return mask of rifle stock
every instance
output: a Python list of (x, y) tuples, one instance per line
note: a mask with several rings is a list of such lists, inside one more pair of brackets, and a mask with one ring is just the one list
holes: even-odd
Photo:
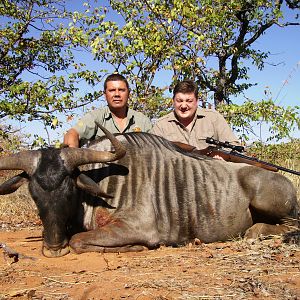
[(180, 148), (185, 151), (207, 156), (211, 157), (218, 156), (222, 157), (226, 161), (237, 163), (244, 163), (265, 169), (270, 171), (277, 172), (280, 170), (282, 171), (291, 173), (299, 176), (300, 172), (293, 170), (289, 169), (260, 160), (254, 157), (241, 154), (242, 153), (232, 150), (230, 151), (224, 150), (214, 146), (210, 146), (204, 149), (199, 150), (195, 147), (190, 145), (179, 142), (172, 142)]

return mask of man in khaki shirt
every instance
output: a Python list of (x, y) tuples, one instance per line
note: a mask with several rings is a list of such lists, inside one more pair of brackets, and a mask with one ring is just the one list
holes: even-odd
[(94, 110), (88, 113), (80, 119), (74, 127), (69, 130), (64, 136), (64, 143), (70, 147), (79, 147), (80, 142), (94, 139), (96, 137), (104, 136), (104, 132), (96, 126), (95, 121), (102, 125), (113, 133), (138, 132), (142, 131), (147, 133), (152, 128), (152, 124), (149, 118), (141, 113), (128, 108), (129, 90), (129, 85), (125, 77), (119, 74), (111, 74), (106, 79), (104, 83), (104, 93), (107, 103), (107, 107)]
[(173, 102), (174, 110), (162, 118), (158, 119), (151, 131), (151, 133), (161, 136), (173, 142), (179, 142), (191, 145), (200, 150), (210, 146), (205, 141), (207, 137), (210, 137), (222, 141), (227, 141), (234, 144), (239, 144), (239, 142), (222, 115), (216, 111), (209, 109), (198, 108), (198, 88), (195, 82), (188, 80), (184, 80), (176, 85), (173, 92)]

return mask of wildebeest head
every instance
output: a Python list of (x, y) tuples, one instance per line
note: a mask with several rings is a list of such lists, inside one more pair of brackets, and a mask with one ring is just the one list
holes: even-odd
[(80, 148), (46, 149), (27, 151), (22, 152), (5, 157), (0, 160), (0, 170), (24, 170), (21, 174), (13, 177), (0, 185), (0, 194), (8, 194), (17, 190), (23, 183), (28, 182), (29, 191), (37, 207), (44, 229), (43, 254), (48, 257), (56, 257), (65, 255), (69, 252), (68, 241), (68, 227), (78, 208), (77, 197), (77, 188), (82, 189), (91, 194), (97, 196), (110, 197), (101, 191), (98, 185), (90, 178), (79, 171), (78, 166), (91, 163), (97, 163), (110, 162), (119, 159), (125, 155), (126, 151), (123, 145), (110, 133), (100, 125), (96, 124), (105, 132), (115, 149), (115, 152), (97, 151)]

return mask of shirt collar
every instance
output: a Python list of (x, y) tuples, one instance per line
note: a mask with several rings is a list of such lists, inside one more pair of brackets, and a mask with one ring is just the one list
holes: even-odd
[(196, 113), (197, 117), (205, 117), (205, 115), (204, 110), (198, 107)]
[[(105, 107), (104, 117), (106, 120), (107, 118), (107, 120), (112, 118), (112, 114), (108, 106)], [(134, 120), (134, 117), (133, 110), (128, 107), (127, 115), (128, 121), (132, 119)]]
[(134, 121), (134, 117), (133, 110), (130, 108), (128, 108), (127, 115), (128, 120), (133, 119)]

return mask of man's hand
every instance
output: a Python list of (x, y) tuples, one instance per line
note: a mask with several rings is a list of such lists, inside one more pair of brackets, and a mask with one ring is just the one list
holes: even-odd
[(222, 156), (218, 155), (215, 155), (213, 156), (212, 157), (219, 160), (225, 161), (225, 160)]

